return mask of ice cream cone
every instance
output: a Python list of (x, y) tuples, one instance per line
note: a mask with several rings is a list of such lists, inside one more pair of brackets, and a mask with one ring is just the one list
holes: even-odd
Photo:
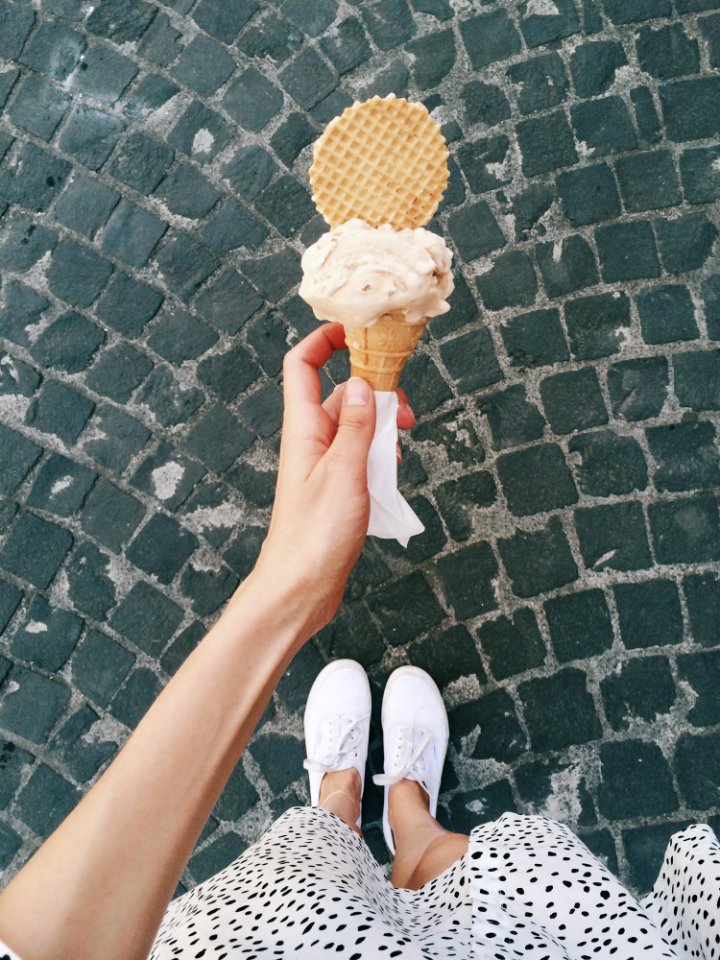
[(375, 391), (393, 391), (397, 388), (400, 376), (407, 360), (413, 352), (425, 329), (426, 322), (408, 324), (401, 313), (385, 315), (369, 327), (345, 327), (345, 333), (350, 359), (351, 375), (360, 377), (370, 384)]
[[(353, 104), (331, 122), (316, 143), (309, 175), (316, 207), (333, 230), (329, 244), (336, 243), (343, 228), (371, 228), (369, 234), (362, 234), (371, 249), (382, 250), (377, 271), (384, 275), (393, 266), (400, 276), (396, 284), (375, 277), (364, 251), (353, 251), (351, 233), (346, 229), (341, 249), (352, 252), (344, 262), (341, 255), (329, 248), (316, 258), (309, 250), (303, 260), (304, 270), (312, 264), (303, 281), (300, 294), (312, 305), (318, 319), (342, 321), (350, 355), (351, 375), (363, 377), (377, 391), (395, 391), (405, 363), (421, 337), (428, 319), (449, 309), (444, 299), (452, 290), (449, 251), (437, 236), (421, 229), (435, 213), (448, 182), (448, 151), (443, 135), (424, 105), (391, 95)], [(348, 277), (361, 275), (368, 280), (359, 303), (351, 284), (344, 281), (324, 287), (307, 281), (324, 276), (338, 260)], [(409, 260), (399, 239), (390, 253), (381, 246), (389, 242), (385, 231), (427, 233), (434, 243), (419, 237), (405, 237), (402, 242), (418, 244)], [(417, 264), (427, 263), (430, 256), (435, 262), (435, 270), (418, 272)], [(405, 303), (401, 298), (408, 292), (417, 293), (414, 303)], [(322, 238), (311, 249), (320, 251)], [(361, 314), (372, 309), (370, 318)]]

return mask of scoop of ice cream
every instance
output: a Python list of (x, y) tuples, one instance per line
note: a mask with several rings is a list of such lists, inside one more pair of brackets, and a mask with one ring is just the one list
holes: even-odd
[(307, 249), (302, 259), (303, 279), (298, 293), (312, 308), (317, 319), (343, 323), (347, 327), (368, 327), (385, 314), (401, 312), (407, 323), (414, 324), (447, 312), (450, 308), (445, 298), (452, 292), (451, 253), (442, 238), (424, 228), (396, 230), (388, 224), (375, 228), (358, 219), (352, 219), (320, 237), (318, 241)]

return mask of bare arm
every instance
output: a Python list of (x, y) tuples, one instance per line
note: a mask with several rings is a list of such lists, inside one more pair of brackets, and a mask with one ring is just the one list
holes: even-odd
[[(348, 574), (362, 549), (368, 518), (366, 463), (374, 425), (373, 393), (365, 387), (365, 403), (351, 404), (341, 388), (322, 406), (317, 370), (343, 342), (342, 328), (324, 325), (288, 354), (284, 370), (286, 406), (276, 500), (269, 534), (255, 570), (238, 589), (218, 621), (155, 701), (108, 770), (0, 896), (0, 937), (25, 960), (145, 960), (165, 910), (199, 834), (284, 670), (303, 643), (335, 614)], [(400, 425), (411, 426), (412, 415), (405, 406)]]
[(224, 614), (166, 687), (104, 775), (0, 896), (0, 929), (2, 938), (26, 960), (49, 958), (146, 958), (164, 911), (201, 830), (286, 665), (308, 634), (301, 596), (293, 586), (281, 592), (251, 575), (243, 584)]

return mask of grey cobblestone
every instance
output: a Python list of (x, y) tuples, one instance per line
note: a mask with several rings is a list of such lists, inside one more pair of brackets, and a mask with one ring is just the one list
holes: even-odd
[[(301, 252), (324, 229), (310, 202), (307, 179), (312, 140), (352, 99), (392, 92), (425, 101), (450, 142), (451, 183), (434, 224), (457, 253), (452, 312), (434, 321), (403, 377), (420, 422), (406, 439), (400, 482), (428, 528), (407, 550), (369, 542), (338, 614), (286, 676), (189, 863), (185, 887), (207, 877), (255, 839), (273, 814), (307, 796), (299, 738), (301, 706), (314, 675), (328, 657), (355, 656), (368, 667), (375, 693), (393, 665), (413, 661), (435, 674), (450, 708), (452, 741), (440, 809), (446, 823), (463, 830), (506, 810), (557, 812), (636, 890), (650, 886), (670, 832), (695, 819), (719, 820), (720, 722), (714, 690), (720, 641), (718, 421), (720, 406), (720, 270), (719, 249), (720, 16), (702, 0), (556, 0), (553, 13), (512, 1), (489, 9), (443, 0), (259, 4), (256, 0), (106, 0), (101, 4), (0, 2), (0, 332), (6, 338), (0, 358), (0, 569), (0, 733), (0, 862), (11, 876), (111, 759), (160, 687), (198, 641), (257, 554), (268, 523), (277, 458), (282, 356), (315, 322), (296, 294)], [(380, 855), (378, 797), (367, 798), (368, 838)], [(336, 361), (323, 381), (326, 391), (347, 369)]]

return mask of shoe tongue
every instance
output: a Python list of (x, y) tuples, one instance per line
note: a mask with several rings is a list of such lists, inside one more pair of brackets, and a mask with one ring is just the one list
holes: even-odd
[(356, 738), (356, 725), (352, 717), (334, 716), (326, 720), (322, 739), (324, 750), (324, 757), (323, 762), (333, 764), (337, 763), (345, 754), (353, 752)]
[[(426, 733), (424, 729), (414, 726), (401, 728), (399, 734), (402, 739), (404, 746), (402, 761), (404, 767), (409, 764), (418, 748)], [(426, 773), (425, 752), (429, 747), (429, 743), (408, 769), (409, 779), (414, 779), (419, 782), (425, 777)]]

